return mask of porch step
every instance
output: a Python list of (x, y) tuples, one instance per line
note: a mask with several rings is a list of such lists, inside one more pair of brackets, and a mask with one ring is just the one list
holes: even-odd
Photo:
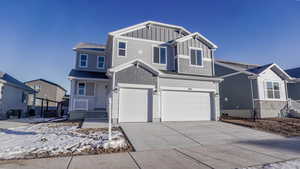
[(106, 128), (108, 127), (108, 123), (107, 120), (97, 119), (99, 118), (85, 118), (83, 123), (82, 128)]
[(84, 117), (87, 118), (102, 119), (108, 119), (108, 116), (106, 112), (87, 112)]

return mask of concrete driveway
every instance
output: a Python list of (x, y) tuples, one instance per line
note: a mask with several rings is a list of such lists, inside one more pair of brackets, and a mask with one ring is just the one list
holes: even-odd
[(162, 149), (167, 149), (180, 148), (200, 146), (217, 145), (225, 145), (239, 142), (269, 139), (283, 139), (283, 137), (277, 135), (255, 130), (248, 128), (230, 124), (221, 122), (203, 121), (205, 122), (175, 122), (153, 123), (127, 123), (121, 124), (121, 126), (125, 132), (131, 142), (135, 148), (136, 151), (157, 150)]
[(24, 168), (33, 169), (50, 168), (73, 169), (79, 169), (83, 168), (96, 169), (102, 168), (111, 169), (183, 169), (229, 169), (247, 167), (297, 158), (300, 158), (300, 138), (286, 138), (276, 135), (230, 124), (219, 122), (169, 122), (167, 123), (127, 123), (121, 125), (129, 139), (135, 148), (137, 152), (108, 154), (85, 156), (78, 156), (63, 158), (40, 159), (32, 160), (24, 160), (0, 162), (0, 169), (9, 169)]

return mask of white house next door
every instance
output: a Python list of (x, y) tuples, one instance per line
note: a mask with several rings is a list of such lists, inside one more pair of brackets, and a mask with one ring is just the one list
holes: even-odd
[(163, 91), (162, 94), (162, 121), (192, 121), (211, 120), (211, 98), (210, 93), (206, 92), (202, 92), (180, 91)]
[(122, 88), (120, 89), (119, 102), (119, 122), (147, 122), (151, 120), (152, 118), (152, 94), (149, 89), (131, 88)]

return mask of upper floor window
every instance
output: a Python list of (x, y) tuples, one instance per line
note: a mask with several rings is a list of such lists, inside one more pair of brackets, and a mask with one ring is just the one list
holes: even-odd
[(265, 89), (266, 97), (269, 99), (280, 99), (280, 86), (279, 82), (275, 82), (267, 81), (269, 82), (265, 82)]
[(104, 69), (105, 67), (105, 57), (103, 56), (98, 56), (97, 60), (98, 58), (97, 63), (97, 67), (101, 69)]
[(118, 56), (126, 56), (127, 50), (127, 43), (124, 41), (119, 41), (118, 44)]
[(85, 94), (86, 87), (85, 83), (81, 82), (79, 83), (78, 84), (78, 95), (80, 95), (84, 96)]
[(191, 65), (199, 66), (203, 66), (203, 56), (202, 49), (198, 48), (191, 48), (190, 51), (190, 61)]
[(79, 67), (87, 67), (88, 65), (88, 55), (86, 54), (80, 54)]
[(159, 64), (166, 64), (167, 60), (167, 48), (165, 47), (155, 47), (157, 46), (153, 47), (153, 62)]

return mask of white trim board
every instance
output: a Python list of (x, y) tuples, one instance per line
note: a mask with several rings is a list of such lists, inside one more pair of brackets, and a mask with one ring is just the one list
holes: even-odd
[(205, 92), (216, 93), (216, 90), (214, 89), (210, 89), (196, 88), (180, 87), (170, 87), (164, 86), (159, 88), (161, 89), (159, 90), (166, 90), (177, 91), (181, 91), (196, 92)]
[(147, 85), (133, 84), (122, 83), (118, 83), (118, 87), (123, 88), (130, 88), (145, 89), (155, 89), (155, 86), (153, 85)]

